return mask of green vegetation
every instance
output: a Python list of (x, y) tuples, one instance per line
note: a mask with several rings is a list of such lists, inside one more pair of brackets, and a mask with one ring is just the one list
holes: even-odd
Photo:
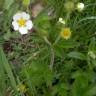
[[(94, 0), (0, 0), (0, 96), (96, 96), (96, 1)], [(23, 12), (29, 13), (33, 24), (32, 30), (28, 30), (28, 34), (21, 35), (19, 31), (15, 31), (12, 25), (13, 17), (17, 12)], [(82, 10), (77, 8), (77, 4), (81, 4), (80, 3), (84, 4), (84, 9), (82, 6)], [(18, 23), (23, 26), (25, 22), (23, 19)], [(36, 16), (32, 16), (34, 12)]]

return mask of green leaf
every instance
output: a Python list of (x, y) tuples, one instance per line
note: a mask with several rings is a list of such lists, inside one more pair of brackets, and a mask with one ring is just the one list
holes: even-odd
[(93, 86), (92, 85), (86, 94), (89, 96), (93, 96), (94, 95), (95, 96), (96, 94), (96, 85)]
[(68, 57), (78, 59), (82, 60), (86, 60), (86, 56), (82, 53), (78, 52), (73, 51), (75, 52), (71, 52), (67, 54)]
[(17, 88), (14, 76), (12, 72), (12, 70), (10, 64), (9, 64), (5, 55), (2, 48), (0, 48), (0, 65), (4, 67), (4, 69), (6, 72), (10, 80), (10, 82), (12, 86), (16, 91), (17, 89)]
[[(5, 96), (4, 95), (4, 94), (6, 86), (5, 82), (6, 78), (4, 72), (5, 74), (4, 69), (4, 68), (1, 64), (1, 63), (0, 64), (0, 96)], [(0, 56), (0, 62), (1, 62), (1, 54)], [(1, 95), (1, 94), (2, 94), (3, 95)]]
[(95, 48), (96, 44), (96, 39), (94, 37), (90, 40), (89, 49), (90, 50), (96, 50), (96, 46)]
[(15, 0), (5, 0), (4, 7), (4, 9), (9, 9), (12, 4), (14, 1)]
[(73, 48), (79, 45), (77, 42), (70, 40), (72, 41), (68, 40), (69, 41), (64, 40), (62, 41), (60, 41), (57, 46), (61, 46), (59, 47), (67, 49), (69, 48)]
[(61, 57), (63, 56), (64, 52), (63, 51), (63, 47), (62, 49), (59, 45), (55, 45), (54, 48), (56, 56)]
[(81, 75), (76, 78), (74, 84), (73, 82), (72, 92), (72, 96), (88, 96), (84, 94), (86, 94), (86, 90), (88, 89), (88, 80), (84, 74), (82, 73)]
[(8, 29), (8, 32), (4, 35), (4, 39), (7, 40), (9, 40), (11, 36), (11, 33)]

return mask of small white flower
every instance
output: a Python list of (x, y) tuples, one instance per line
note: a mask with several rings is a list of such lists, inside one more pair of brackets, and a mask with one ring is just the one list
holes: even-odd
[(84, 3), (78, 3), (77, 5), (77, 9), (78, 11), (82, 11), (83, 10), (85, 6)]
[(93, 51), (89, 51), (88, 54), (91, 58), (96, 59), (96, 56), (94, 52)]
[(65, 25), (65, 20), (62, 19), (64, 18), (59, 18), (59, 22)]
[(30, 30), (31, 30), (33, 26), (33, 24), (31, 20), (30, 19), (30, 15), (25, 12), (18, 12), (20, 13), (16, 13), (13, 17), (12, 25), (13, 25), (15, 31), (18, 31), (22, 34), (27, 34), (29, 29)]

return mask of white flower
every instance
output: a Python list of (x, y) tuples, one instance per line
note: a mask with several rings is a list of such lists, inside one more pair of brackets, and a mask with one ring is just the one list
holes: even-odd
[(65, 24), (65, 20), (64, 22), (63, 18), (59, 18), (59, 22), (63, 24)]
[(33, 26), (33, 24), (31, 20), (30, 19), (30, 15), (25, 12), (18, 12), (20, 13), (16, 13), (13, 17), (12, 25), (13, 25), (15, 31), (18, 31), (22, 34), (27, 34), (29, 29), (30, 30), (31, 30)]
[(77, 9), (78, 11), (82, 11), (83, 10), (85, 6), (84, 3), (78, 3), (77, 5)]

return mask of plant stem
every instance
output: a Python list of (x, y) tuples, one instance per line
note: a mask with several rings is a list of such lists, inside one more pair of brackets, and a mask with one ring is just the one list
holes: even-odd
[(60, 35), (58, 35), (58, 36), (53, 44), (53, 45), (57, 44), (60, 39)]
[(51, 42), (48, 40), (46, 36), (43, 37), (46, 43), (50, 46), (52, 46)]
[(71, 12), (68, 12), (66, 16), (66, 20), (65, 18), (66, 22), (67, 25), (69, 18), (70, 20), (70, 16)]
[(52, 71), (53, 68), (55, 55), (54, 52), (54, 50), (51, 46), (51, 55), (50, 62), (50, 66), (49, 66)]
[(44, 37), (45, 42), (49, 45), (51, 49), (51, 54), (50, 63), (49, 67), (51, 71), (53, 69), (54, 61), (55, 56), (53, 47), (51, 43), (47, 38), (48, 37)]

